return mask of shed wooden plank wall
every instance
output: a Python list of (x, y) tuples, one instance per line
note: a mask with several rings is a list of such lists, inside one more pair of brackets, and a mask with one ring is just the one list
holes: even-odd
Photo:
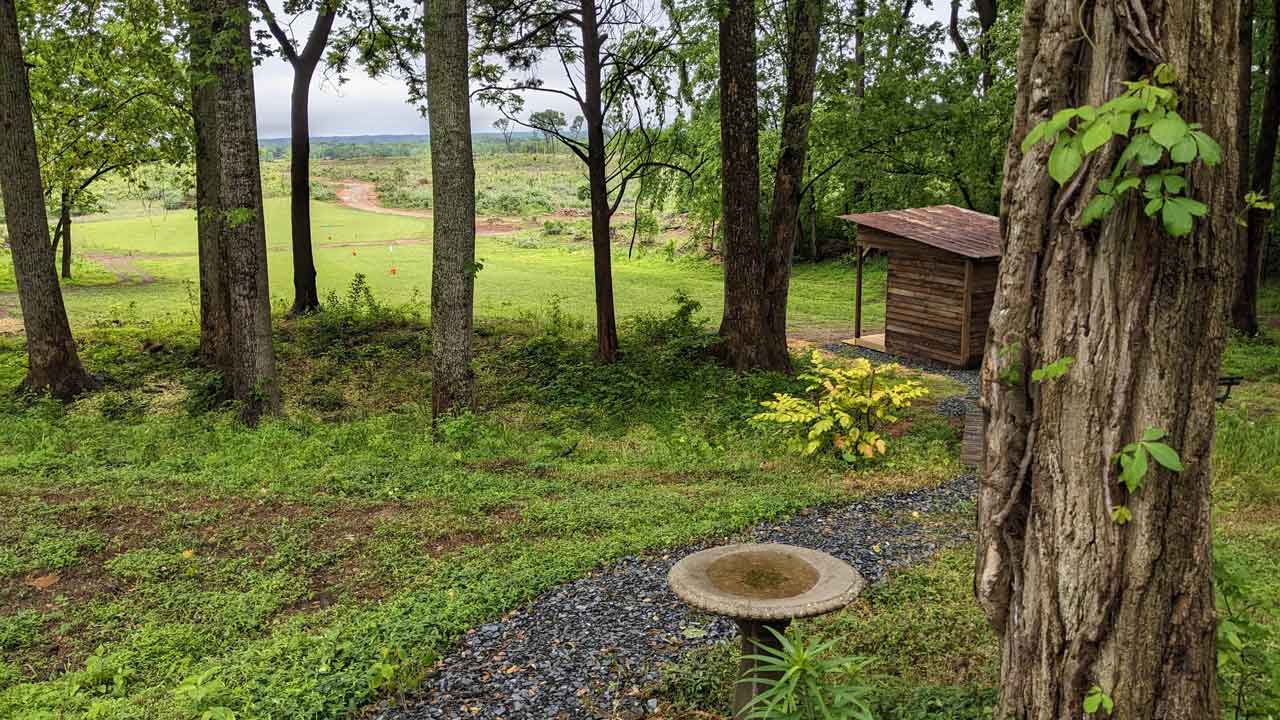
[(961, 358), (961, 335), (964, 324), (965, 262), (959, 257), (932, 257), (908, 251), (889, 251), (885, 333), (886, 350), (893, 354), (923, 357), (947, 364), (967, 364), (967, 358)]
[(989, 317), (993, 304), (998, 271), (998, 261), (972, 261), (972, 289), (970, 299), (970, 339), (968, 360), (965, 364), (970, 367), (975, 367), (981, 364), (989, 325)]

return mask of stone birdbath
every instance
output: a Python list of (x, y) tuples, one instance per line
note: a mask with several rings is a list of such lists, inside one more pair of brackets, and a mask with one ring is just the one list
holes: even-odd
[[(777, 649), (778, 642), (768, 628), (783, 633), (792, 620), (825, 614), (845, 607), (861, 592), (866, 583), (858, 572), (848, 564), (824, 552), (783, 544), (733, 544), (700, 551), (687, 556), (673, 566), (668, 577), (669, 586), (680, 599), (697, 609), (726, 616), (736, 621), (742, 640), (742, 657), (739, 668), (739, 680), (760, 676), (756, 669), (759, 663), (747, 656), (760, 654), (760, 647)], [(746, 706), (762, 689), (757, 682), (738, 682), (735, 688), (733, 707), (735, 717), (741, 717)]]

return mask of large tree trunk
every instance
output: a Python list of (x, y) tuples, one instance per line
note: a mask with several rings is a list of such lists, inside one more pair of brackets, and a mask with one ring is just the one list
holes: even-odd
[[(975, 585), (979, 603), (1003, 640), (1001, 691), (996, 717), (1022, 720), (1082, 717), (1082, 701), (1095, 684), (1114, 698), (1117, 716), (1129, 719), (1196, 720), (1217, 717), (1214, 597), (1211, 574), (1210, 482), (1215, 388), (1242, 243), (1233, 216), (1239, 206), (1239, 155), (1234, 147), (1239, 113), (1236, 89), (1238, 0), (1180, 0), (1170, 3), (1067, 0), (1031, 0), (1026, 3), (1018, 73), (1019, 91), (1002, 199), (1003, 255), (982, 374), (987, 426)], [(1187, 192), (1212, 208), (1188, 237), (1171, 238), (1142, 213), (1141, 198), (1131, 195), (1098, 225), (1079, 230), (1073, 222), (1118, 154), (1119, 139), (1090, 162), (1080, 183), (1055, 186), (1046, 170), (1050, 147), (1041, 142), (1024, 156), (1018, 146), (1032, 126), (1062, 108), (1101, 103), (1123, 91), (1122, 81), (1149, 75), (1157, 62), (1168, 62), (1182, 75), (1180, 112), (1228, 148), (1219, 167), (1194, 167)], [(1179, 475), (1152, 466), (1144, 487), (1130, 496), (1118, 481), (1113, 455), (1149, 428), (1163, 428), (1186, 468)], [(1076, 358), (1067, 375), (1049, 383), (1031, 383), (1031, 370), (1066, 355)], [(1133, 513), (1131, 523), (1113, 523), (1110, 510), (1122, 504)]]
[(780, 153), (775, 172), (773, 203), (770, 216), (770, 242), (766, 253), (764, 295), (765, 335), (759, 340), (768, 354), (771, 368), (789, 372), (791, 368), (787, 345), (787, 305), (790, 277), (799, 228), (798, 215), (805, 172), (819, 42), (818, 20), (822, 12), (822, 0), (792, 0), (787, 52), (786, 91)]
[[(1280, 0), (1275, 0), (1271, 41), (1267, 73), (1267, 79), (1261, 112), (1258, 136), (1253, 157), (1253, 169), (1250, 189), (1274, 198), (1272, 186), (1277, 148), (1277, 135), (1280, 131)], [(1235, 328), (1246, 335), (1253, 336), (1259, 333), (1257, 305), (1270, 212), (1253, 210), (1248, 213), (1245, 252), (1237, 292), (1232, 309), (1232, 317)]]
[(53, 261), (33, 125), (30, 94), (18, 27), (14, 0), (0, 0), (0, 181), (12, 258), (27, 342), (28, 372), (23, 384), (34, 391), (47, 391), (60, 399), (71, 399), (90, 385), (90, 378), (81, 365), (66, 313)]
[(221, 216), (221, 236), (231, 335), (228, 377), (233, 398), (240, 404), (241, 417), (253, 424), (263, 415), (278, 413), (280, 404), (272, 336), (264, 222), (263, 217), (247, 0), (210, 0), (221, 44), (227, 48), (214, 61), (216, 134), (218, 139), (218, 203)]
[(719, 42), (723, 259), (724, 273), (724, 308), (720, 327), (721, 353), (726, 364), (740, 372), (752, 369), (787, 369), (790, 361), (780, 364), (777, 355), (761, 341), (768, 333), (763, 297), (765, 290), (765, 256), (760, 229), (759, 200), (758, 119), (755, 5), (749, 0), (728, 0), (720, 20)]
[(595, 356), (598, 361), (608, 363), (616, 362), (619, 344), (617, 330), (611, 267), (612, 246), (610, 228), (611, 210), (608, 196), (602, 92), (602, 71), (600, 57), (600, 39), (597, 21), (595, 0), (582, 0), (582, 33), (584, 52), (583, 110), (588, 139), (587, 159), (591, 200), (591, 215), (596, 314), (597, 346)]
[(209, 0), (190, 0), (192, 74), (192, 109), (195, 133), (196, 194), (200, 315), (200, 355), (205, 363), (229, 376), (231, 348), (229, 306), (221, 238), (222, 215), (219, 198), (219, 142), (217, 134), (215, 81), (213, 77), (210, 54), (213, 29)]
[(434, 417), (473, 406), (472, 338), (475, 246), (475, 194), (469, 106), (467, 0), (428, 0), (424, 17), (427, 61), (427, 94), (431, 141), (432, 176), (449, 180), (432, 184), (434, 217), (431, 301), (432, 341), (432, 405)]

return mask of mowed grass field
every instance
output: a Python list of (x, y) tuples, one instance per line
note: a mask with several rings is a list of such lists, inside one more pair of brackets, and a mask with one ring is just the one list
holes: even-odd
[[(138, 317), (148, 319), (169, 315), (193, 317), (198, 308), (195, 211), (180, 210), (75, 223), (73, 246), (77, 263), (64, 295), (73, 324)], [(548, 216), (508, 219), (520, 230), (477, 238), (477, 257), (484, 267), (477, 276), (476, 314), (480, 317), (510, 317), (543, 312), (557, 298), (564, 313), (585, 321), (594, 317), (591, 247), (583, 232), (546, 235), (541, 229)], [(318, 201), (312, 204), (313, 238), (321, 295), (344, 291), (357, 273), (364, 275), (377, 296), (390, 304), (429, 299), (431, 270), (431, 219), (374, 213)], [(665, 305), (678, 289), (699, 301), (710, 315), (718, 315), (722, 305), (722, 271), (719, 265), (704, 259), (670, 254), (654, 247), (638, 248), (628, 257), (628, 228), (620, 228), (613, 258), (617, 313), (623, 317)], [(796, 265), (789, 318), (796, 329), (852, 329), (853, 268), (846, 261)], [(274, 302), (286, 308), (292, 298), (289, 199), (278, 197), (265, 200), (270, 282)], [(883, 321), (883, 271), (873, 264), (865, 285), (864, 323), (873, 328)], [(0, 275), (0, 307), (18, 313), (8, 258)], [(571, 231), (586, 221), (565, 219)]]

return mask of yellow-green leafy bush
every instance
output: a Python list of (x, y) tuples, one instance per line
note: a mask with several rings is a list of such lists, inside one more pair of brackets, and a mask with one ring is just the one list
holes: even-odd
[(927, 390), (919, 381), (896, 379), (893, 375), (902, 368), (895, 364), (874, 365), (861, 357), (845, 367), (828, 366), (816, 350), (812, 356), (812, 370), (800, 375), (801, 379), (809, 381), (806, 398), (777, 392), (773, 399), (761, 402), (765, 410), (752, 418), (756, 424), (779, 427), (789, 435), (789, 445), (796, 452), (808, 456), (826, 448), (851, 463), (861, 458), (869, 459), (886, 452), (887, 443), (878, 430), (899, 420), (895, 412), (910, 405), (911, 401), (927, 394)]

